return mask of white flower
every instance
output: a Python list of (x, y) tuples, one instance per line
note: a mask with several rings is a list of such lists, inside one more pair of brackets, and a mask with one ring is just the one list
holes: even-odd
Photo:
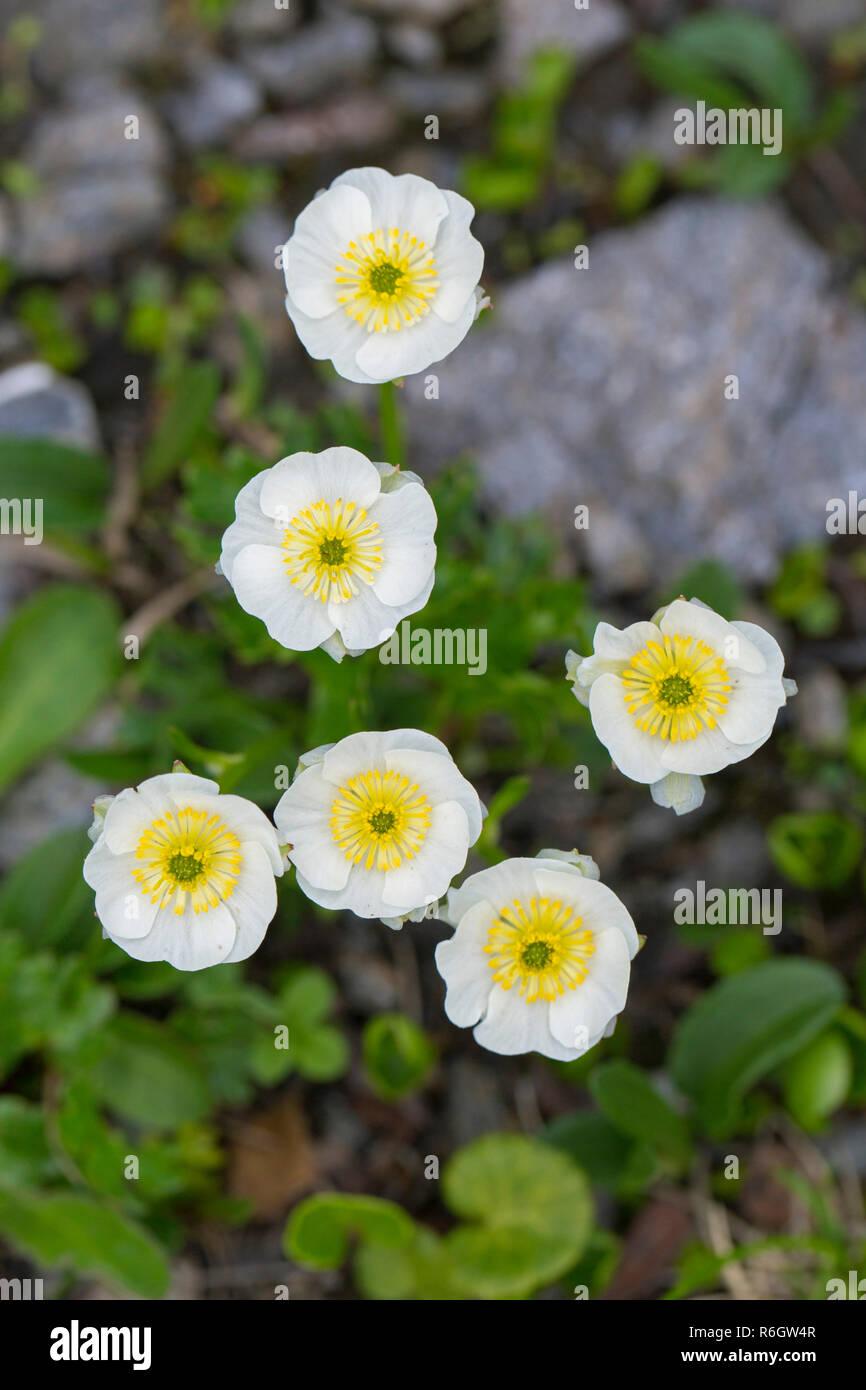
[(650, 622), (638, 622), (621, 631), (603, 622), (595, 630), (593, 655), (582, 659), (570, 651), (565, 668), (578, 700), (589, 707), (593, 727), (618, 768), (634, 781), (651, 784), (653, 800), (682, 814), (701, 804), (704, 794), (700, 777), (748, 757), (770, 737), (778, 710), (797, 686), (783, 677), (784, 656), (774, 638), (754, 623), (728, 621), (698, 601), (680, 598), (659, 611)]
[(447, 356), (465, 337), (480, 308), (476, 293), (483, 266), (484, 251), (469, 231), (475, 208), (462, 197), (411, 173), (395, 177), (379, 168), (360, 168), (343, 173), (297, 217), (293, 234), (282, 250), (287, 292), (286, 307), (304, 347), (315, 359), (331, 359), (337, 372), (346, 379), (365, 384), (386, 382), (416, 373)]
[(315, 902), (332, 909), (351, 909), (358, 917), (386, 919), (391, 926), (442, 898), (481, 832), (482, 810), (478, 795), (460, 773), (441, 741), (415, 729), (353, 734), (302, 759), (304, 764), (276, 807), (275, 820), (282, 840), (291, 846), (287, 855), (296, 868), (299, 887)]
[(217, 783), (183, 771), (153, 777), (116, 795), (104, 811), (98, 837), (84, 864), (84, 877), (96, 893), (96, 911), (106, 935), (138, 961), (165, 960), (180, 970), (196, 970), (222, 962), (243, 960), (258, 948), (277, 906), (275, 878), (284, 872), (275, 830), (260, 809), (242, 797), (220, 794)]
[(537, 859), (513, 858), (469, 877), (448, 899), (448, 917), (456, 928), (453, 936), (436, 947), (436, 965), (447, 985), (445, 1012), (458, 1027), (473, 1027), (476, 1042), (493, 1052), (510, 1055), (534, 1051), (559, 1061), (575, 1060), (611, 1031), (613, 1022), (626, 1003), (631, 961), (639, 947), (639, 938), (629, 913), (611, 890), (596, 880), (597, 870), (592, 861), (577, 862), (570, 856), (554, 858), (545, 850)]
[(230, 583), (242, 608), (263, 620), (271, 636), (286, 648), (303, 652), (322, 645), (338, 662), (346, 653), (356, 655), (388, 639), (402, 619), (424, 607), (434, 583), (436, 513), (431, 499), (418, 476), (370, 460), (352, 448), (335, 447), (318, 454), (297, 453), (256, 475), (236, 497), (236, 517), (223, 536), (219, 568)]

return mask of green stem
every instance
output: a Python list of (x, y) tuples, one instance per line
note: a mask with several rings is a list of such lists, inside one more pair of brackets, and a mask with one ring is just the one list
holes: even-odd
[(381, 442), (385, 461), (403, 468), (405, 449), (403, 427), (397, 397), (397, 389), (393, 381), (381, 383), (379, 397)]

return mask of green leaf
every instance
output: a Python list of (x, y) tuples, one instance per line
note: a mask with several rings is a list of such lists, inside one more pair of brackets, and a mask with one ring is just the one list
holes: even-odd
[(335, 1268), (345, 1261), (352, 1238), (392, 1250), (404, 1249), (412, 1239), (414, 1227), (408, 1215), (396, 1204), (379, 1198), (338, 1193), (323, 1193), (304, 1200), (291, 1213), (284, 1236), (284, 1249), (290, 1258), (306, 1266), (319, 1269)]
[(112, 600), (95, 590), (75, 585), (49, 586), (21, 605), (0, 639), (0, 789), (4, 788), (24, 769), (72, 733), (108, 693), (118, 672), (120, 658), (117, 631), (119, 616)]
[(830, 1023), (845, 1002), (845, 985), (839, 973), (826, 964), (802, 958), (780, 958), (727, 978), (709, 989), (681, 1020), (674, 1037), (669, 1057), (670, 1071), (678, 1087), (695, 1101), (702, 1119), (712, 1137), (727, 1135), (735, 1122), (738, 1103), (749, 1087), (799, 1051)]
[(363, 1057), (369, 1080), (377, 1092), (385, 1099), (396, 1100), (419, 1088), (427, 1078), (435, 1062), (435, 1049), (424, 1031), (408, 1017), (398, 1013), (377, 1015), (366, 1023), (363, 1033)]
[(456, 1214), (476, 1224), (451, 1232), (446, 1244), (462, 1279), (478, 1297), (520, 1296), (561, 1275), (579, 1259), (593, 1225), (592, 1199), (586, 1177), (563, 1152), (523, 1136), (491, 1133), (458, 1152), (445, 1167), (442, 1180), (444, 1200)]
[(43, 842), (22, 858), (8, 874), (0, 887), (0, 930), (20, 930), (31, 947), (52, 946), (65, 939), (73, 926), (84, 921), (89, 930), (92, 926), (92, 891), (82, 878), (82, 865), (89, 843), (82, 830), (63, 831)]
[(589, 1089), (608, 1119), (625, 1134), (636, 1140), (649, 1144), (680, 1167), (687, 1166), (691, 1156), (691, 1140), (686, 1123), (658, 1093), (640, 1069), (623, 1058), (598, 1065), (589, 1078)]
[(97, 530), (102, 523), (109, 484), (109, 470), (105, 460), (95, 455), (49, 439), (4, 437), (0, 438), (0, 496), (7, 498), (38, 498), (43, 500), (43, 524), (46, 532), (74, 531), (87, 533)]
[(483, 1299), (504, 1299), (526, 1297), (535, 1290), (556, 1280), (575, 1262), (569, 1240), (522, 1226), (463, 1226), (451, 1231), (444, 1242), (456, 1276), (472, 1296)]
[(133, 1121), (158, 1128), (170, 1128), (203, 1118), (208, 1113), (210, 1098), (203, 1072), (192, 1054), (172, 1037), (165, 1026), (130, 1013), (122, 1013), (104, 1030), (100, 1055), (88, 1065), (88, 1075), (96, 1092), (107, 1106), (117, 1114)]
[(185, 460), (207, 428), (219, 395), (220, 377), (218, 368), (211, 361), (198, 361), (186, 365), (173, 385), (168, 403), (145, 457), (143, 468), (143, 482), (147, 489), (157, 486), (173, 474)]
[(802, 1051), (788, 1061), (782, 1071), (782, 1087), (786, 1106), (795, 1121), (807, 1130), (819, 1130), (825, 1120), (843, 1105), (849, 1093), (853, 1076), (853, 1061), (852, 1050), (843, 1034), (837, 1030), (831, 1030), (810, 1042)]
[(817, 813), (791, 813), (777, 817), (771, 822), (767, 833), (768, 845), (772, 859), (781, 872), (799, 887), (810, 889), (837, 889), (843, 886), (854, 873), (863, 855), (864, 835), (859, 823), (839, 813), (821, 812)]
[(0, 1099), (0, 1187), (35, 1187), (57, 1176), (56, 1166), (50, 1153), (45, 1132), (44, 1115), (41, 1106), (12, 1095), (2, 1095)]
[(583, 1169), (592, 1183), (612, 1192), (625, 1195), (643, 1190), (656, 1174), (656, 1163), (653, 1151), (645, 1144), (637, 1143), (617, 1128), (602, 1114), (594, 1110), (583, 1110), (559, 1117), (544, 1128), (539, 1135), (540, 1139), (567, 1153), (578, 1166)]
[(135, 1224), (111, 1209), (83, 1196), (60, 1194), (47, 1194), (10, 1188), (0, 1190), (0, 1229), (10, 1242), (43, 1267), (70, 1267), (82, 1274), (98, 1276), (142, 1298), (160, 1298), (165, 1294), (170, 1279), (166, 1256), (151, 1237)]
[(639, 62), (648, 76), (664, 89), (700, 99), (725, 109), (754, 105), (753, 96), (759, 99), (759, 105), (783, 109), (785, 125), (792, 133), (804, 130), (813, 114), (813, 88), (808, 66), (788, 38), (776, 27), (755, 16), (736, 12), (711, 12), (684, 20), (660, 40), (641, 39), (636, 49)]
[(683, 573), (664, 593), (662, 603), (669, 603), (682, 594), (689, 598), (698, 598), (722, 616), (730, 620), (742, 609), (744, 598), (743, 589), (733, 571), (721, 561), (711, 559), (700, 562)]

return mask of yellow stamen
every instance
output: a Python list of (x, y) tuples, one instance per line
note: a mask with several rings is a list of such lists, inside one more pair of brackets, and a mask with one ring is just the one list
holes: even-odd
[(518, 991), (529, 1004), (540, 1000), (552, 1002), (567, 989), (576, 989), (589, 975), (589, 959), (594, 952), (593, 932), (582, 928), (582, 919), (560, 901), (533, 897), (526, 906), (515, 898), (512, 907), (503, 907), (490, 929), (484, 951), (490, 958), (488, 962), (494, 973), (494, 980), (506, 990), (518, 982)]
[(694, 739), (706, 729), (715, 729), (718, 718), (727, 705), (732, 683), (725, 663), (710, 647), (695, 637), (664, 636), (661, 642), (651, 641), (633, 657), (621, 676), (626, 705), (638, 729), (674, 743)]
[(366, 868), (384, 871), (400, 867), (404, 859), (412, 860), (422, 846), (431, 822), (431, 805), (417, 785), (407, 777), (391, 771), (370, 770), (349, 780), (340, 790), (332, 805), (330, 822), (333, 839), (347, 859)]
[(360, 584), (371, 584), (383, 563), (381, 542), (376, 539), (379, 527), (377, 522), (369, 520), (366, 509), (338, 498), (334, 506), (322, 500), (295, 516), (285, 531), (282, 543), (283, 558), (291, 583), (303, 585), (303, 592), (323, 601), (347, 602), (358, 594)]
[(155, 821), (140, 837), (135, 853), (137, 859), (145, 861), (144, 867), (133, 871), (134, 878), (140, 883), (143, 894), (161, 909), (174, 902), (174, 913), (182, 916), (188, 900), (195, 913), (206, 912), (230, 896), (237, 884), (242, 861), (239, 838), (220, 821), (219, 815), (188, 808), (170, 811)]
[(339, 289), (337, 300), (348, 316), (366, 328), (369, 333), (396, 331), (412, 325), (429, 312), (432, 300), (438, 288), (438, 277), (434, 257), (423, 242), (397, 228), (380, 228), (350, 243), (335, 271), (335, 282)]

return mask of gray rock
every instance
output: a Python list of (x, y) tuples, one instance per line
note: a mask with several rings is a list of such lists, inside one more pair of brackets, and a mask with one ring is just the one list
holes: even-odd
[(165, 103), (165, 112), (181, 143), (193, 150), (203, 149), (220, 143), (238, 127), (254, 117), (262, 106), (262, 97), (256, 82), (242, 69), (226, 62), (205, 59), (192, 65), (192, 82), (185, 90), (170, 94)]
[(449, 1068), (446, 1107), (446, 1131), (454, 1147), (459, 1147), (488, 1132), (508, 1129), (509, 1118), (496, 1073), (481, 1061), (469, 1060), (460, 1058)]
[(20, 157), (41, 181), (37, 190), (17, 203), (17, 235), (13, 261), (21, 273), (63, 276), (97, 259), (121, 251), (156, 232), (169, 212), (170, 202), (162, 173), (169, 153), (166, 140), (155, 114), (137, 93), (99, 78), (80, 79), (70, 91), (67, 104), (46, 114), (37, 123)]
[(335, 20), (325, 20), (305, 27), (286, 41), (246, 47), (241, 54), (244, 64), (271, 97), (285, 105), (298, 105), (357, 82), (371, 72), (378, 52), (378, 32), (371, 20), (355, 15)]
[(410, 73), (396, 69), (388, 75), (387, 86), (402, 110), (409, 115), (422, 119), (431, 114), (438, 116), (442, 120), (457, 122), (470, 121), (482, 113), (490, 100), (490, 85), (482, 72), (453, 70), (437, 74)]
[(116, 0), (43, 0), (41, 7), (43, 37), (34, 54), (34, 70), (41, 81), (62, 84), (73, 74), (143, 64), (159, 56), (165, 42), (163, 18), (163, 0), (137, 0), (133, 3), (118, 4)]
[(628, 11), (614, 0), (592, 0), (587, 10), (576, 10), (573, 0), (502, 0), (502, 41), (500, 59), (501, 79), (507, 84), (518, 82), (523, 75), (529, 58), (540, 48), (554, 46), (572, 53), (583, 63), (598, 59), (625, 39), (632, 29)]
[(298, 25), (300, 18), (300, 7), (292, 0), (281, 0), (282, 8), (278, 8), (274, 0), (240, 0), (233, 7), (227, 18), (227, 27), (230, 33), (241, 38), (270, 39), (284, 36)]
[(259, 205), (246, 214), (237, 232), (236, 241), (237, 250), (244, 261), (253, 269), (265, 276), (273, 276), (273, 284), (278, 287), (282, 274), (277, 265), (277, 254), (288, 238), (291, 231), (292, 219), (286, 212), (270, 205)]
[(237, 138), (233, 149), (237, 157), (244, 160), (279, 161), (312, 157), (339, 151), (360, 151), (389, 140), (397, 129), (398, 117), (394, 103), (388, 95), (371, 90), (347, 95), (322, 106), (260, 117)]
[(819, 749), (839, 749), (846, 743), (849, 727), (846, 685), (835, 669), (829, 666), (821, 666), (812, 670), (799, 680), (798, 696), (792, 703), (793, 720), (800, 736), (807, 745)]
[(0, 372), (0, 435), (49, 438), (86, 449), (100, 449), (100, 438), (96, 412), (89, 393), (81, 383), (61, 376), (44, 363), (27, 362)]
[(49, 180), (60, 175), (96, 171), (139, 169), (158, 169), (167, 162), (169, 150), (164, 133), (152, 109), (135, 89), (120, 86), (101, 78), (91, 78), (77, 84), (62, 107), (48, 112), (37, 121), (22, 151), (21, 160), (42, 179)]
[[(859, 486), (866, 449), (866, 318), (829, 288), (830, 261), (795, 229), (777, 206), (688, 198), (673, 203), (635, 227), (606, 233), (592, 242), (589, 269), (576, 270), (570, 258), (549, 263), (494, 295), (494, 320), (477, 326), (455, 352), (438, 366), (440, 399), (425, 400), (423, 374), (408, 380), (405, 397), (412, 427), (414, 466), (429, 469), (468, 451), (477, 457), (490, 505), (508, 514), (542, 510), (552, 517), (581, 503), (602, 502), (628, 519), (653, 550), (656, 579), (668, 581), (697, 559), (718, 555), (749, 581), (770, 578), (781, 550), (825, 533), (826, 499)], [(725, 378), (738, 375), (740, 399), (725, 400)]]
[(103, 175), (90, 175), (85, 178), (61, 180), (20, 204), (18, 242), (14, 260), (17, 269), (23, 274), (63, 277), (99, 259), (127, 249), (156, 234), (169, 211), (169, 201), (163, 182), (150, 172), (132, 169)]
[(434, 68), (441, 64), (444, 54), (444, 48), (441, 40), (434, 30), (419, 24), (401, 21), (390, 25), (386, 34), (387, 45), (390, 52), (398, 61), (411, 68), (425, 69)]
[(446, 23), (461, 14), (478, 6), (482, 0), (349, 0), (353, 8), (372, 14), (388, 17), (407, 17), (415, 22), (435, 26)]

